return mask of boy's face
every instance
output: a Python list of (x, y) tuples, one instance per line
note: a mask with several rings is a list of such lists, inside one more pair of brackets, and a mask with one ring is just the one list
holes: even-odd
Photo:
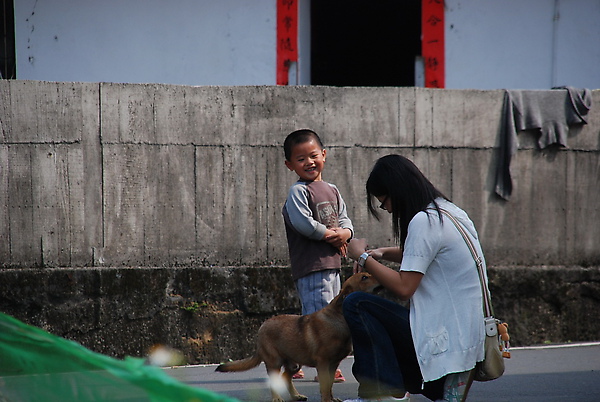
[(326, 156), (326, 150), (322, 149), (314, 139), (308, 141), (303, 143), (297, 144), (292, 148), (292, 152), (290, 160), (285, 161), (286, 166), (292, 171), (294, 171), (303, 181), (318, 181), (322, 180), (321, 175), (324, 167)]

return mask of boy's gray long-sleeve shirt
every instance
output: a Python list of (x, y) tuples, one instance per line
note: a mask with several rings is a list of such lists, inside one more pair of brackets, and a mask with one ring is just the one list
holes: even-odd
[(353, 231), (352, 222), (348, 216), (346, 206), (336, 186), (323, 181), (309, 182), (298, 181), (291, 187), (282, 211), (285, 223), (292, 269), (292, 274), (295, 280), (312, 272), (327, 269), (337, 269), (341, 267), (341, 257), (338, 249), (322, 240), (327, 228), (339, 227)]

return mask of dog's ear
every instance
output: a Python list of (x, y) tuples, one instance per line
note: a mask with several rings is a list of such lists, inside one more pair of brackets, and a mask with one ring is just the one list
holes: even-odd
[(347, 283), (341, 290), (340, 295), (341, 293), (342, 298), (344, 298), (349, 294), (353, 292), (354, 290), (353, 286), (351, 284)]
[(346, 296), (354, 291), (352, 286), (350, 284), (346, 283), (345, 283), (340, 292), (332, 301), (331, 303), (335, 305), (336, 307), (341, 309), (342, 304)]

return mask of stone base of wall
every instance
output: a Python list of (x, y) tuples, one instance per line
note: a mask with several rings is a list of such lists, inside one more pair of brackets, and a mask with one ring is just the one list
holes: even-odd
[[(144, 357), (154, 345), (166, 345), (182, 351), (188, 364), (213, 363), (245, 357), (253, 352), (256, 332), (263, 321), (275, 314), (299, 313), (300, 306), (289, 270), (284, 267), (179, 267), (157, 268), (94, 268), (8, 269), (0, 270), (0, 311), (62, 337), (76, 341), (97, 352), (121, 358), (127, 355)], [(496, 316), (509, 322), (512, 346), (537, 344), (600, 340), (600, 267), (489, 267), (490, 284)], [(351, 270), (346, 266), (342, 277), (347, 277)]]
[(488, 269), (488, 273), (493, 303), (496, 315), (509, 323), (512, 345), (519, 346), (549, 343), (562, 343), (600, 340), (600, 267), (534, 266), (536, 267), (496, 267)]

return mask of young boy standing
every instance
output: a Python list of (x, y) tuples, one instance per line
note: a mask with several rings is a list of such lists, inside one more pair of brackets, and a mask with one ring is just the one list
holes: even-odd
[[(298, 175), (298, 181), (292, 185), (282, 211), (284, 219), (288, 243), (292, 275), (300, 297), (303, 315), (310, 314), (323, 308), (339, 293), (341, 286), (340, 275), (341, 257), (345, 255), (347, 242), (353, 237), (353, 226), (346, 210), (346, 206), (336, 186), (321, 180), (326, 158), (326, 152), (318, 135), (313, 130), (304, 129), (291, 132), (284, 141), (285, 165)], [(345, 380), (339, 368), (334, 378), (337, 383)], [(293, 378), (303, 378), (303, 372), (299, 371)]]

